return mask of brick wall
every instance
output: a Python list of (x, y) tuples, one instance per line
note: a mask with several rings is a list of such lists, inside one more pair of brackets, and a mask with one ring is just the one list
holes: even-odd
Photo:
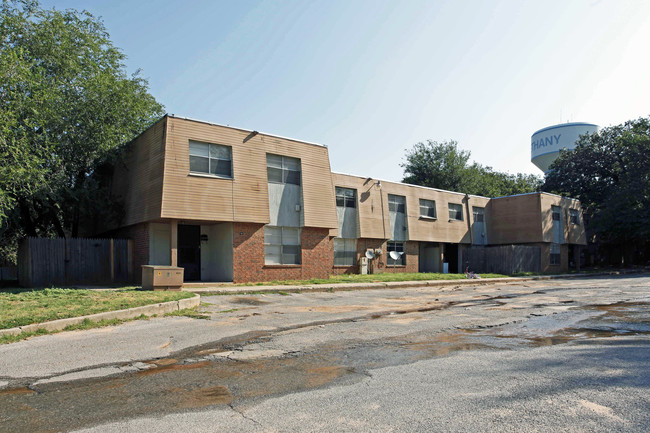
[(244, 223), (235, 222), (233, 225), (233, 282), (238, 283), (264, 281), (264, 224)]
[[(389, 265), (385, 265), (384, 272), (395, 273), (417, 273), (419, 270), (419, 249), (418, 242), (414, 241), (407, 241), (405, 244), (405, 248), (406, 262), (405, 266), (398, 266), (394, 267)], [(382, 257), (385, 264), (388, 258), (387, 247), (387, 242), (383, 249)]]
[[(418, 242), (414, 241), (409, 241), (405, 242), (406, 266), (387, 266), (387, 242), (389, 241), (378, 239), (362, 238), (357, 240), (357, 257), (363, 256), (368, 249), (381, 249), (382, 254), (373, 260), (372, 268), (372, 273), (381, 273), (385, 272), (394, 273), (417, 273), (419, 268), (419, 249)], [(337, 267), (333, 268), (333, 273), (338, 274), (359, 273), (359, 267), (357, 265), (348, 267)]]
[(264, 246), (264, 225), (251, 223), (233, 223), (233, 282), (237, 283), (282, 280), (294, 280), (316, 278), (329, 278), (333, 263), (333, 243), (329, 236), (329, 229), (303, 227), (301, 231), (301, 265), (265, 265)]
[(329, 238), (329, 229), (307, 227), (303, 227), (301, 233), (302, 265), (302, 279), (319, 278), (329, 278), (333, 267), (333, 238)]

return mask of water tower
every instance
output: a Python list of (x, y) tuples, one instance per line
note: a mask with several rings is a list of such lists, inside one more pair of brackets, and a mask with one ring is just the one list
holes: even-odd
[(571, 150), (575, 148), (575, 144), (580, 135), (597, 132), (599, 129), (599, 125), (581, 122), (560, 124), (544, 128), (537, 131), (531, 136), (531, 161), (545, 173), (549, 171), (549, 167), (553, 161), (557, 158), (561, 149), (567, 149)]

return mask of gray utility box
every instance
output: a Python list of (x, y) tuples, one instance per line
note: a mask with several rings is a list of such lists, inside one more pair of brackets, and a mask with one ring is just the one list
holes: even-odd
[(142, 265), (142, 288), (146, 290), (171, 290), (180, 291), (183, 285), (184, 269), (180, 267), (156, 265)]

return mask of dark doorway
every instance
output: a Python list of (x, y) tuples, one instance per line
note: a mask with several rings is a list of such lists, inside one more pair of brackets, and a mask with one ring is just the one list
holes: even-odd
[(178, 266), (184, 268), (184, 281), (201, 281), (200, 250), (200, 226), (196, 225), (178, 225)]
[(434, 273), (441, 272), (440, 267), (440, 243), (419, 242), (419, 272), (432, 272)]
[(449, 273), (459, 273), (458, 266), (458, 244), (444, 244), (443, 261), (448, 263), (448, 267)]

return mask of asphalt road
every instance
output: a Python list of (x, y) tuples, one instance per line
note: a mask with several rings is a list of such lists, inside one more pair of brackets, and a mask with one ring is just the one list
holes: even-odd
[(167, 318), (133, 322), (116, 327), (61, 333), (0, 347), (0, 431), (87, 431), (91, 432), (188, 431), (650, 431), (650, 276), (639, 275), (613, 278), (591, 278), (478, 286), (278, 295), (222, 296), (203, 297), (203, 308), (211, 319)]

